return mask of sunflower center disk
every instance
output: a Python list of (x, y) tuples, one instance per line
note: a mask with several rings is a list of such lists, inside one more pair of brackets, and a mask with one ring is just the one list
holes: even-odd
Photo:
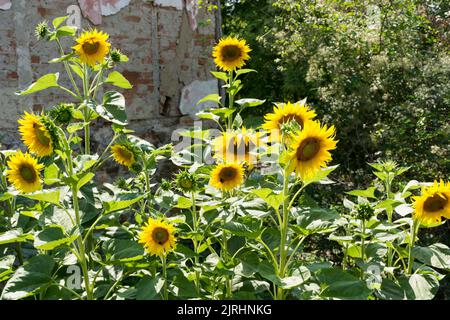
[(233, 180), (236, 176), (237, 171), (233, 168), (226, 168), (222, 169), (219, 175), (220, 182), (223, 183), (227, 181)]
[(120, 148), (119, 151), (120, 156), (125, 159), (127, 160), (131, 160), (133, 155), (130, 151), (124, 148)]
[(45, 134), (43, 130), (41, 130), (39, 126), (35, 126), (35, 134), (37, 138), (42, 145), (49, 146), (50, 144), (50, 140)]
[(98, 42), (90, 43), (91, 42), (87, 42), (82, 45), (83, 50), (85, 53), (90, 55), (95, 54), (97, 53), (100, 45)]
[(435, 194), (431, 197), (428, 197), (426, 201), (424, 203), (424, 209), (429, 212), (436, 212), (444, 209), (445, 205), (448, 203), (448, 199), (445, 196), (441, 195)]
[(298, 149), (296, 154), (299, 161), (307, 161), (315, 157), (318, 152), (319, 152), (320, 148), (320, 141), (319, 141), (315, 138), (309, 138), (304, 141), (303, 141)]
[(228, 45), (230, 46), (224, 46), (222, 50), (222, 57), (224, 61), (233, 61), (237, 59), (241, 56), (241, 51), (239, 47), (232, 45)]
[(169, 234), (167, 230), (164, 228), (158, 227), (153, 230), (152, 235), (153, 240), (159, 244), (160, 245), (162, 245), (167, 242), (169, 238)]
[(30, 167), (26, 165), (22, 165), (22, 166), (19, 171), (22, 178), (26, 181), (30, 183), (33, 183), (36, 179), (36, 174), (33, 168), (30, 168)]

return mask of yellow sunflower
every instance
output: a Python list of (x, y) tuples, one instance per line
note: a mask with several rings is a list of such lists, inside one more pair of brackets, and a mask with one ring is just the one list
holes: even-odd
[(130, 167), (135, 163), (135, 158), (134, 153), (125, 146), (120, 144), (116, 144), (111, 147), (112, 154), (116, 162), (125, 166)]
[(433, 226), (441, 224), (441, 216), (450, 219), (450, 183), (444, 183), (442, 179), (440, 182), (435, 181), (433, 186), (423, 188), (420, 196), (413, 197), (413, 204), (414, 210), (413, 217), (418, 220), (425, 226)]
[(36, 191), (41, 189), (41, 185), (40, 172), (44, 166), (42, 164), (38, 164), (37, 160), (28, 153), (23, 153), (19, 149), (15, 154), (11, 156), (7, 163), (9, 169), (6, 172), (7, 177), (9, 182), (18, 190), (23, 193), (28, 193)]
[(303, 103), (299, 101), (293, 104), (289, 102), (285, 104), (283, 103), (279, 104), (274, 107), (273, 112), (265, 115), (265, 121), (262, 128), (270, 133), (272, 138), (276, 141), (280, 141), (281, 137), (281, 131), (282, 125), (291, 121), (296, 121), (303, 128), (304, 123), (315, 118), (316, 113)]
[(337, 141), (333, 139), (335, 134), (335, 130), (334, 126), (329, 127), (325, 126), (321, 126), (319, 121), (314, 121), (310, 120), (304, 123), (303, 128), (297, 135), (293, 137), (291, 148), (289, 155), (289, 169), (294, 172), (303, 179), (311, 178), (317, 171), (326, 166), (328, 162), (333, 160), (329, 151), (336, 148)]
[(84, 32), (76, 39), (77, 45), (72, 47), (79, 56), (82, 61), (87, 64), (93, 67), (97, 62), (101, 63), (109, 52), (111, 44), (107, 42), (109, 35), (100, 31), (100, 32), (95, 29), (93, 30)]
[(211, 174), (210, 179), (210, 185), (218, 189), (228, 191), (233, 189), (239, 186), (243, 183), (244, 179), (244, 169), (241, 165), (233, 163), (228, 164), (220, 164), (215, 167)]
[(214, 158), (219, 159), (226, 163), (227, 162), (242, 163), (244, 162), (251, 166), (257, 162), (258, 148), (263, 146), (260, 132), (259, 134), (250, 129), (243, 128), (238, 131), (231, 131), (223, 132), (222, 135), (216, 138), (212, 141), (212, 145), (214, 153)]
[(48, 156), (53, 153), (53, 144), (50, 133), (41, 121), (39, 117), (36, 115), (25, 112), (24, 116), (18, 120), (19, 126), (19, 131), (21, 135), (23, 141), (30, 151), (40, 157)]
[(248, 53), (251, 51), (245, 40), (240, 40), (236, 38), (231, 37), (227, 37), (220, 40), (218, 44), (213, 48), (213, 55), (215, 64), (221, 69), (225, 71), (232, 71), (245, 65), (245, 61), (249, 59), (250, 57)]
[(143, 244), (147, 252), (152, 255), (162, 256), (174, 250), (176, 243), (176, 239), (174, 235), (175, 229), (173, 225), (164, 221), (161, 219), (157, 219), (149, 218), (148, 222), (143, 226), (142, 230), (139, 235), (139, 243)]

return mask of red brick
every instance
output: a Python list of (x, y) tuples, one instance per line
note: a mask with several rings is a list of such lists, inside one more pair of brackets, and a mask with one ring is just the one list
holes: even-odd
[(40, 62), (40, 56), (34, 55), (32, 55), (31, 58), (31, 62), (35, 64), (39, 64)]
[(123, 18), (125, 21), (138, 23), (139, 21), (140, 23), (141, 19), (139, 16), (130, 15), (132, 16), (126, 16)]
[(17, 72), (13, 71), (12, 72), (8, 72), (7, 77), (9, 79), (18, 79), (18, 75)]

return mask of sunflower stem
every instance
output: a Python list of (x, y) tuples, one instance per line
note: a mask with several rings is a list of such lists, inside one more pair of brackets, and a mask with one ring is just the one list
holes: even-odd
[[(89, 279), (89, 276), (86, 258), (85, 245), (83, 239), (81, 221), (78, 198), (78, 189), (76, 183), (72, 183), (70, 186), (72, 193), (72, 197), (73, 207), (75, 215), (75, 220), (79, 234), (77, 239), (77, 243), (78, 251), (77, 258), (81, 266), (88, 300), (93, 300), (93, 296)], [(66, 169), (71, 177), (74, 173), (72, 157), (72, 151), (65, 135), (61, 128), (59, 129), (60, 136), (65, 150), (65, 154), (67, 159), (67, 165)]]
[[(63, 61), (66, 71), (71, 82), (73, 87), (75, 90), (79, 98), (80, 99), (82, 100), (81, 94), (79, 89), (75, 81), (72, 73), (69, 66), (67, 61)], [(65, 53), (63, 48), (58, 38), (56, 38), (56, 41), (59, 47), (61, 55), (64, 56)]]
[(161, 257), (163, 272), (163, 278), (164, 282), (163, 289), (163, 298), (164, 300), (168, 300), (168, 296), (167, 279), (167, 270), (166, 257), (165, 252)]
[(200, 275), (197, 269), (200, 265), (199, 263), (198, 250), (198, 245), (197, 236), (198, 226), (196, 202), (195, 192), (191, 192), (192, 206), (192, 210), (193, 230), (195, 235), (192, 240), (193, 240), (193, 244), (195, 256), (194, 258), (195, 266), (195, 283), (197, 294), (199, 297), (200, 295)]
[(408, 248), (408, 262), (407, 275), (411, 275), (413, 266), (414, 258), (412, 252), (416, 239), (419, 224), (417, 219), (413, 219), (413, 224), (412, 222), (411, 229), (410, 240)]
[(74, 185), (72, 185), (72, 191), (73, 205), (76, 219), (77, 227), (80, 233), (77, 239), (77, 246), (78, 246), (80, 262), (83, 274), (86, 289), (87, 299), (92, 300), (93, 298), (90, 284), (88, 271), (86, 258), (85, 247), (82, 235), (81, 223), (81, 219), (79, 210), (78, 195), (78, 188)]
[[(285, 168), (283, 176), (284, 177), (283, 182), (283, 201), (282, 224), (278, 227), (280, 227), (280, 232), (281, 236), (280, 241), (280, 253), (279, 268), (277, 273), (280, 278), (284, 278), (286, 273), (286, 264), (287, 252), (286, 247), (288, 226), (289, 214), (289, 175), (287, 170)], [(278, 300), (284, 300), (284, 292), (282, 288), (278, 287), (276, 298)]]
[(83, 79), (84, 97), (85, 103), (83, 111), (84, 119), (84, 123), (85, 145), (85, 154), (88, 155), (90, 154), (90, 113), (87, 104), (90, 97), (89, 94), (89, 77), (88, 68), (87, 64), (84, 64), (83, 69)]
[[(389, 174), (388, 172), (388, 176), (385, 182), (386, 199), (388, 200), (392, 199), (391, 194), (391, 186)], [(393, 257), (394, 259), (394, 253), (391, 246), (388, 246), (387, 253), (387, 267), (392, 267)], [(391, 208), (387, 209), (388, 222), (390, 225), (393, 221), (393, 213)]]
[[(232, 109), (234, 106), (234, 94), (232, 94), (231, 89), (231, 87), (234, 81), (233, 78), (233, 71), (229, 71), (229, 75), (228, 73), (229, 79), (229, 86), (228, 90), (229, 96), (229, 109)], [(228, 121), (227, 128), (229, 130), (231, 130), (233, 126), (233, 118), (231, 113), (228, 117)]]

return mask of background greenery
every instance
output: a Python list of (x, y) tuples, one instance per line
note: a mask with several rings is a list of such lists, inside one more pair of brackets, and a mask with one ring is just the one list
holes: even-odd
[[(373, 178), (367, 163), (389, 158), (412, 168), (403, 175), (404, 182), (412, 179), (423, 181), (449, 178), (450, 166), (449, 142), (450, 132), (450, 38), (450, 2), (442, 0), (222, 0), (223, 34), (239, 36), (247, 40), (252, 49), (248, 66), (259, 72), (247, 75), (242, 96), (269, 100), (262, 108), (249, 108), (246, 118), (247, 125), (257, 127), (263, 120), (263, 115), (272, 110), (272, 101), (297, 101), (307, 97), (309, 103), (317, 112), (322, 120), (336, 125), (339, 142), (333, 157), (340, 166), (333, 178), (339, 182), (331, 187), (334, 192), (318, 192), (315, 197), (338, 205), (341, 199), (335, 199), (338, 190), (347, 191), (353, 188), (365, 188)], [(437, 238), (444, 243), (450, 243), (450, 224), (447, 220), (447, 225), (429, 230), (421, 235), (424, 242)], [(440, 297), (450, 297), (449, 280), (441, 289)], [(318, 242), (325, 252), (332, 251), (331, 244)]]

